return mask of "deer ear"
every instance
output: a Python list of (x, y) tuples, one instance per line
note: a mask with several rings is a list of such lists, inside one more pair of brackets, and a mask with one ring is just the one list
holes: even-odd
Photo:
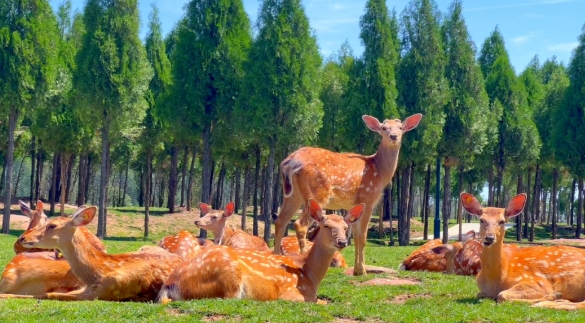
[(212, 211), (212, 210), (211, 206), (205, 203), (201, 202), (199, 205), (200, 210), (201, 214), (201, 215), (205, 215), (210, 212)]
[(234, 213), (235, 203), (232, 201), (225, 206), (224, 211), (223, 217), (227, 217), (226, 218), (230, 216)]
[(471, 230), (467, 232), (462, 238), (463, 241), (466, 241), (471, 239), (475, 239), (476, 234), (474, 230)]
[(309, 199), (307, 207), (308, 209), (309, 214), (315, 221), (320, 222), (323, 220), (323, 211), (319, 204), (314, 200), (313, 199)]
[(362, 215), (365, 208), (365, 205), (366, 204), (362, 203), (355, 206), (351, 209), (348, 212), (344, 219), (347, 224), (352, 224), (358, 220)]
[(505, 215), (507, 218), (512, 217), (514, 217), (522, 213), (523, 210), (525, 206), (527, 197), (525, 193), (522, 193), (517, 195), (511, 199), (508, 205), (505, 210)]
[(381, 130), (381, 124), (377, 118), (371, 116), (365, 115), (364, 116), (363, 114), (362, 119), (366, 125), (369, 129), (375, 132), (380, 132)]
[(463, 192), (465, 193), (461, 193), (460, 197), (463, 207), (469, 214), (477, 216), (481, 216), (483, 212), (483, 210), (479, 202), (472, 194), (467, 193)]
[(402, 123), (402, 131), (405, 132), (409, 131), (417, 127), (423, 116), (423, 115), (419, 113), (411, 116), (405, 119)]
[(442, 245), (431, 249), (433, 253), (440, 255), (443, 255), (451, 251), (455, 251), (455, 247), (453, 245), (449, 244), (444, 244)]
[(38, 212), (40, 209), (41, 214), (43, 212), (44, 208), (43, 202), (39, 199), (36, 204), (37, 204), (36, 209)]
[(21, 200), (19, 200), (19, 203), (20, 209), (22, 213), (30, 218), (32, 217), (32, 213), (30, 207), (25, 203)]
[(93, 206), (91, 207), (78, 209), (72, 216), (72, 222), (71, 222), (73, 226), (85, 226), (91, 222), (95, 216), (96, 212), (96, 208), (97, 207)]

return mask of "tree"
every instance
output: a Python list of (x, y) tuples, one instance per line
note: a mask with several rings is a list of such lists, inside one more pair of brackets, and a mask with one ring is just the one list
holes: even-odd
[[(248, 96), (243, 98), (247, 109), (248, 118), (245, 123), (258, 140), (258, 144), (269, 145), (268, 162), (265, 184), (267, 188), (272, 188), (277, 144), (281, 147), (287, 147), (293, 143), (300, 143), (315, 139), (321, 125), (322, 107), (319, 97), (319, 79), (318, 74), (321, 61), (315, 37), (310, 32), (308, 19), (299, 0), (265, 0), (262, 5), (257, 22), (258, 34), (251, 48), (245, 88)], [(266, 189), (263, 209), (265, 224), (264, 239), (268, 240), (270, 236), (270, 222), (272, 213), (269, 205), (272, 200), (272, 189)]]
[(146, 105), (144, 99), (148, 84), (152, 76), (152, 71), (146, 59), (146, 54), (138, 35), (140, 22), (136, 0), (122, 0), (113, 2), (102, 0), (87, 0), (83, 15), (86, 29), (82, 45), (77, 55), (77, 71), (73, 81), (78, 87), (79, 97), (87, 107), (85, 117), (93, 121), (99, 129), (101, 138), (101, 161), (98, 227), (97, 236), (103, 238), (106, 234), (106, 205), (110, 147), (110, 138), (115, 135), (124, 137), (130, 130), (134, 130), (137, 122), (141, 121)]
[(553, 112), (555, 125), (553, 129), (553, 136), (555, 151), (555, 155), (568, 169), (578, 180), (579, 193), (576, 237), (580, 238), (582, 229), (583, 187), (583, 180), (585, 177), (585, 148), (585, 107), (582, 102), (585, 102), (585, 24), (578, 38), (578, 45), (574, 50), (567, 71), (570, 82), (563, 100), (563, 104), (556, 107)]
[(5, 160), (5, 194), (2, 233), (9, 233), (11, 196), (12, 192), (12, 178), (14, 151), (14, 134), (20, 116), (44, 100), (54, 84), (53, 80), (56, 75), (57, 53), (59, 39), (56, 19), (48, 2), (44, 0), (4, 0), (0, 5), (0, 109), (4, 116), (8, 116), (8, 144)]
[[(489, 102), (486, 92), (480, 68), (475, 59), (476, 52), (475, 46), (468, 32), (465, 21), (462, 15), (462, 4), (461, 0), (455, 0), (449, 8), (449, 13), (442, 28), (443, 40), (446, 59), (445, 75), (448, 81), (450, 90), (450, 98), (444, 108), (445, 122), (441, 139), (438, 146), (440, 158), (444, 159), (444, 166), (445, 170), (444, 179), (445, 183), (450, 183), (450, 168), (452, 164), (459, 164), (459, 194), (463, 191), (462, 186), (465, 163), (469, 165), (473, 157), (481, 153), (487, 141), (486, 131), (489, 124), (488, 114)], [(443, 205), (447, 210), (451, 204), (451, 186), (445, 184)], [(461, 209), (459, 206), (458, 215), (458, 220), (461, 225)], [(462, 233), (460, 229), (460, 239)]]
[[(404, 140), (401, 151), (401, 160), (411, 162), (399, 166), (402, 170), (402, 179), (400, 197), (401, 204), (399, 216), (399, 245), (407, 245), (409, 240), (410, 222), (407, 217), (409, 201), (410, 185), (415, 164), (424, 166), (432, 162), (435, 157), (434, 153), (437, 149), (445, 120), (443, 109), (449, 98), (448, 84), (445, 78), (445, 67), (446, 61), (441, 36), (440, 26), (441, 16), (434, 1), (430, 0), (412, 0), (402, 12), (401, 23), (403, 46), (403, 56), (400, 62), (398, 75), (399, 100), (400, 112), (405, 115), (420, 113), (424, 114), (424, 119), (414, 132)], [(446, 216), (450, 213), (445, 211), (443, 215), (444, 225), (444, 231), (449, 229)]]

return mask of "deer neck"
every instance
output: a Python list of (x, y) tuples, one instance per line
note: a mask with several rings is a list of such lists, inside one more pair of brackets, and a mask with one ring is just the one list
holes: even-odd
[(88, 286), (91, 286), (99, 280), (103, 275), (104, 259), (108, 256), (103, 252), (94, 248), (93, 246), (81, 231), (76, 229), (70, 241), (59, 245), (59, 249), (71, 267), (73, 273)]
[(507, 261), (502, 257), (503, 249), (503, 236), (501, 237), (497, 237), (497, 242), (495, 242), (493, 246), (489, 247), (490, 248), (483, 247), (481, 258), (481, 275), (487, 278), (491, 281), (500, 281), (502, 276), (503, 262)]
[(380, 174), (383, 186), (387, 185), (391, 181), (397, 167), (400, 145), (394, 146), (387, 144), (383, 138), (379, 146), (377, 151), (371, 158)]
[(324, 278), (329, 268), (330, 264), (336, 250), (324, 246), (323, 242), (317, 237), (311, 249), (307, 252), (301, 268), (305, 276), (304, 278), (299, 277), (299, 285), (303, 286), (302, 294), (309, 297), (316, 297), (318, 286)]
[(234, 232), (227, 223), (224, 223), (223, 227), (213, 230), (214, 238), (214, 243), (217, 245), (225, 245), (228, 240), (233, 236)]

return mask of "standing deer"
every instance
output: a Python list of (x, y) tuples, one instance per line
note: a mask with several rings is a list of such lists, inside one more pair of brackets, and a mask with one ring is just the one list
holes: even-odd
[[(278, 218), (274, 221), (276, 230), (274, 252), (280, 254), (281, 242), (285, 228), (301, 205), (307, 205), (309, 199), (313, 199), (325, 209), (348, 209), (357, 204), (364, 203), (366, 207), (360, 221), (356, 222), (353, 227), (355, 246), (355, 262), (354, 275), (366, 275), (364, 252), (368, 225), (373, 208), (379, 200), (384, 188), (391, 182), (396, 169), (403, 133), (414, 129), (420, 122), (423, 114), (416, 114), (406, 118), (403, 123), (398, 119), (380, 121), (373, 117), (365, 115), (361, 118), (369, 129), (380, 134), (382, 138), (376, 154), (369, 156), (351, 153), (336, 153), (320, 148), (304, 147), (292, 153), (281, 164), (281, 174), (283, 181), (283, 203)], [(299, 218), (294, 224), (301, 252), (306, 250), (306, 233), (311, 220), (305, 207)]]
[(205, 247), (214, 244), (210, 240), (198, 238), (189, 231), (184, 230), (179, 232), (175, 235), (166, 236), (160, 241), (158, 246), (174, 254), (178, 255), (185, 260), (191, 259), (205, 248)]
[(229, 217), (234, 213), (235, 203), (230, 201), (225, 207), (225, 211), (217, 210), (213, 210), (208, 204), (200, 203), (201, 217), (193, 222), (198, 227), (212, 232), (214, 237), (214, 243), (217, 245), (223, 245), (239, 249), (253, 249), (259, 251), (271, 252), (264, 240), (258, 237), (249, 234), (239, 229), (233, 230), (226, 222)]
[(23, 234), (20, 238), (20, 242), (24, 247), (52, 248), (59, 249), (71, 267), (72, 272), (84, 283), (85, 287), (66, 293), (53, 292), (35, 295), (0, 294), (0, 298), (24, 298), (53, 299), (67, 301), (98, 299), (116, 301), (130, 300), (135, 301), (149, 301), (155, 299), (164, 281), (172, 271), (183, 260), (178, 256), (167, 252), (163, 253), (137, 252), (111, 255), (94, 248), (86, 236), (78, 228), (89, 224), (95, 216), (96, 207), (84, 207), (79, 209), (70, 217), (60, 217), (52, 219), (44, 226)]
[[(481, 270), (476, 280), (480, 291), (477, 297), (495, 299), (499, 301), (519, 301), (534, 303), (538, 306), (556, 308), (572, 309), (585, 307), (585, 286), (583, 282), (585, 278), (585, 250), (573, 247), (563, 246), (546, 247), (542, 246), (532, 247), (504, 247), (505, 224), (509, 219), (521, 214), (526, 202), (526, 194), (520, 194), (512, 198), (505, 209), (501, 208), (489, 207), (482, 208), (479, 202), (473, 195), (466, 193), (461, 193), (461, 200), (464, 208), (467, 212), (480, 218), (480, 234), (483, 244), (481, 259)], [(561, 302), (552, 301), (563, 298)]]
[(159, 295), (159, 301), (165, 303), (171, 300), (182, 300), (212, 298), (243, 298), (264, 301), (280, 299), (294, 301), (317, 302), (317, 288), (326, 274), (334, 252), (346, 247), (348, 242), (346, 233), (349, 225), (359, 220), (365, 208), (364, 204), (357, 205), (343, 218), (337, 215), (325, 215), (318, 203), (313, 200), (309, 200), (307, 209), (311, 217), (318, 223), (320, 228), (313, 246), (309, 252), (296, 257), (289, 257), (247, 249), (235, 249), (224, 246), (215, 246), (209, 247), (189, 261), (183, 262), (168, 278)]

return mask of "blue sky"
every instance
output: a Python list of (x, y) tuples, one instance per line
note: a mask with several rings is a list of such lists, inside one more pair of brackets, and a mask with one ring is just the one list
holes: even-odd
[[(568, 65), (572, 50), (577, 46), (577, 38), (585, 21), (585, 0), (464, 0), (464, 15), (472, 38), (479, 50), (486, 37), (498, 26), (504, 37), (511, 61), (518, 74), (523, 70), (534, 55), (538, 54), (542, 61), (554, 55), (561, 61)], [(355, 54), (359, 55), (363, 50), (359, 36), (359, 21), (364, 9), (365, 1), (351, 0), (302, 0), (311, 25), (316, 34), (321, 53), (325, 57), (336, 51), (344, 41), (348, 40)], [(167, 33), (183, 15), (184, 11), (183, 7), (187, 0), (156, 0), (160, 11), (163, 33)], [(138, 0), (142, 19), (141, 37), (144, 38), (152, 0)], [(260, 0), (244, 0), (245, 9), (252, 21), (256, 19), (260, 4)], [(399, 15), (408, 3), (407, 0), (387, 0), (388, 8), (395, 8)], [(437, 0), (439, 10), (446, 12), (451, 0)], [(74, 8), (83, 10), (84, 0), (72, 0)], [(51, 5), (56, 8), (63, 0), (50, 0)]]

